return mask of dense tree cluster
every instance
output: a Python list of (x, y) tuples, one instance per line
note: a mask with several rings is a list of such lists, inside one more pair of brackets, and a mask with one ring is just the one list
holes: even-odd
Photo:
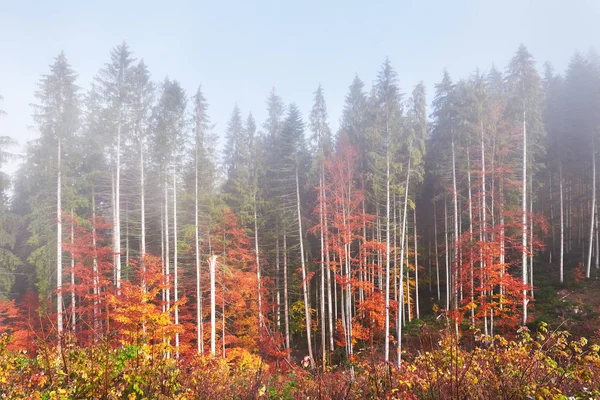
[[(239, 347), (264, 357), (290, 361), (294, 352), (314, 367), (352, 359), (365, 350), (400, 366), (403, 350), (403, 327), (432, 310), (458, 332), (463, 321), (489, 335), (528, 323), (528, 312), (536, 293), (535, 267), (544, 265), (544, 272), (565, 280), (565, 259), (569, 254), (582, 263), (587, 279), (598, 272), (599, 250), (595, 148), (600, 124), (600, 58), (576, 54), (563, 76), (555, 73), (549, 64), (540, 75), (533, 58), (523, 45), (503, 72), (495, 68), (453, 81), (447, 71), (437, 85), (429, 108), (423, 82), (404, 94), (390, 60), (384, 61), (370, 90), (357, 75), (349, 87), (338, 132), (331, 132), (324, 89), (320, 84), (314, 92), (314, 104), (305, 119), (296, 103), (286, 105), (273, 88), (266, 100), (268, 120), (258, 122), (235, 105), (224, 132), (224, 152), (218, 154), (208, 103), (199, 87), (192, 96), (175, 79), (155, 82), (143, 60), (137, 60), (124, 42), (110, 52), (110, 60), (98, 72), (89, 89), (77, 86), (77, 75), (62, 52), (40, 80), (32, 115), (40, 137), (26, 145), (25, 156), (11, 184), (6, 174), (0, 176), (0, 296), (10, 302), (13, 312), (29, 315), (29, 328), (15, 322), (14, 314), (0, 314), (25, 330), (35, 328), (59, 350), (72, 340), (91, 344), (118, 337), (124, 344), (152, 345), (152, 350), (176, 359), (197, 353), (223, 356)], [(0, 164), (11, 158), (9, 136), (0, 136)]]

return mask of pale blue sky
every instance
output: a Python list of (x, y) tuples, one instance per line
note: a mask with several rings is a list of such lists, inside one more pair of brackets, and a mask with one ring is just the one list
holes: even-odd
[(63, 49), (79, 77), (79, 85), (86, 89), (94, 75), (109, 59), (109, 50), (125, 39), (137, 58), (144, 58), (156, 81), (167, 76), (179, 80), (190, 96), (202, 84), (216, 132), (222, 136), (230, 112), (237, 101), (244, 115), (252, 111), (260, 126), (265, 118), (265, 98), (274, 85), (286, 103), (297, 102), (306, 118), (310, 109), (313, 93), (320, 82), (324, 87), (332, 128), (337, 129), (345, 95), (356, 72), (369, 88), (383, 60), (389, 56), (398, 73), (400, 86), (406, 94), (422, 79), (427, 85), (429, 102), (433, 85), (446, 67), (454, 79), (466, 76), (477, 67), (486, 70), (494, 63), (502, 69), (522, 41), (533, 54), (540, 66), (550, 60), (558, 70), (564, 69), (574, 51), (586, 52), (591, 47), (600, 48), (600, 2), (591, 0), (428, 1), (217, 1), (54, 1), (0, 0), (0, 94), (5, 98), (0, 107), (9, 114), (0, 118), (0, 135), (12, 135), (22, 143), (38, 135), (28, 130), (34, 90), (40, 75), (46, 73), (53, 58)]

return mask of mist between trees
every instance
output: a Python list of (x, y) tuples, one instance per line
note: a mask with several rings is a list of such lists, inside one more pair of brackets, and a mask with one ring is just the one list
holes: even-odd
[[(536, 278), (540, 273), (562, 283), (573, 275), (582, 279), (597, 277), (600, 260), (596, 187), (596, 145), (600, 124), (600, 65), (598, 55), (574, 55), (567, 70), (559, 75), (547, 63), (541, 70), (525, 47), (520, 46), (505, 69), (479, 70), (455, 80), (445, 71), (431, 96), (430, 116), (424, 83), (404, 89), (390, 59), (384, 61), (371, 88), (357, 76), (349, 85), (338, 133), (329, 129), (325, 85), (316, 87), (312, 109), (304, 116), (295, 103), (286, 103), (273, 88), (266, 97), (267, 120), (256, 122), (251, 113), (234, 107), (224, 132), (224, 152), (215, 151), (217, 134), (210, 119), (210, 107), (200, 88), (188, 94), (175, 79), (154, 80), (148, 67), (124, 43), (114, 48), (88, 88), (78, 87), (76, 71), (61, 52), (40, 79), (32, 114), (39, 137), (29, 143), (15, 176), (2, 175), (0, 294), (5, 301), (0, 331), (20, 332), (15, 345), (36, 350), (23, 332), (33, 331), (60, 354), (69, 343), (134, 342), (155, 343), (163, 356), (177, 359), (199, 354), (223, 357), (242, 349), (268, 359), (295, 364), (304, 358), (309, 369), (350, 362), (368, 353), (381, 360), (401, 365), (407, 328), (424, 319), (442, 320), (457, 335), (469, 324), (487, 335), (510, 332), (532, 321), (528, 311), (535, 310)], [(11, 160), (11, 137), (0, 139), (2, 163)]]

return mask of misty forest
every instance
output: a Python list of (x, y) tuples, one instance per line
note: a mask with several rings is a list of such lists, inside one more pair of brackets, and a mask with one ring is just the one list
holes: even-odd
[[(254, 105), (269, 117), (262, 121), (235, 105), (225, 126), (217, 128), (211, 120), (211, 108), (199, 82), (196, 90), (187, 93), (176, 79), (156, 77), (140, 55), (123, 42), (109, 51), (89, 87), (79, 86), (77, 69), (63, 52), (56, 56), (39, 80), (31, 113), (36, 136), (18, 156), (10, 132), (0, 132), (1, 189), (0, 222), (0, 398), (63, 399), (100, 398), (226, 399), (363, 398), (595, 398), (600, 392), (600, 247), (596, 149), (600, 146), (600, 55), (574, 53), (565, 72), (540, 62), (521, 44), (506, 66), (490, 66), (461, 77), (442, 72), (431, 94), (425, 83), (405, 88), (392, 60), (384, 59), (372, 84), (357, 76), (349, 83), (342, 115), (327, 114), (327, 82), (314, 82), (312, 107), (304, 111), (274, 88), (265, 88), (264, 103)], [(5, 171), (9, 163), (19, 163), (14, 175)], [(328, 125), (334, 118), (340, 121), (336, 133)]]

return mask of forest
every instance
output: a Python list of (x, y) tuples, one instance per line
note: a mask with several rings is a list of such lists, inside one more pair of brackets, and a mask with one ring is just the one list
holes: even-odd
[(81, 87), (65, 53), (58, 54), (38, 83), (31, 114), (36, 136), (18, 157), (9, 132), (0, 132), (0, 165), (19, 162), (15, 174), (0, 174), (0, 398), (44, 399), (115, 398), (211, 399), (380, 398), (594, 398), (600, 396), (600, 283), (600, 218), (598, 214), (596, 142), (600, 141), (600, 55), (575, 53), (565, 71), (557, 73), (549, 63), (540, 65), (522, 44), (507, 65), (452, 78), (445, 69), (429, 95), (424, 82), (406, 89), (390, 58), (383, 61), (371, 86), (356, 76), (348, 88), (337, 133), (330, 128), (325, 85), (315, 84), (312, 109), (304, 111), (272, 89), (265, 92), (266, 121), (256, 121), (250, 111), (234, 106), (225, 129), (216, 129), (210, 117), (210, 103), (200, 87), (188, 94), (177, 80), (154, 78), (144, 60), (124, 42), (111, 50), (89, 87)]

